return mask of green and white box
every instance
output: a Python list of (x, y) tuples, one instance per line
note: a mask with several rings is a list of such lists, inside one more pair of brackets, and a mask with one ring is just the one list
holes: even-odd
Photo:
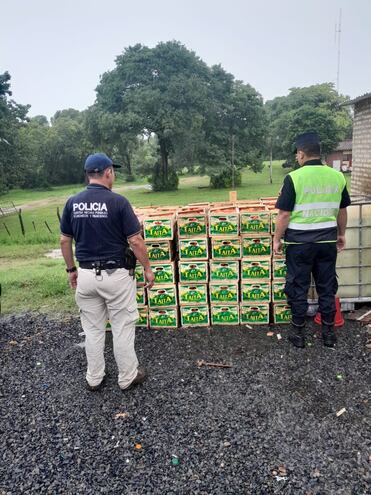
[(243, 303), (247, 303), (252, 304), (250, 303), (265, 302), (270, 302), (270, 282), (265, 282), (257, 281), (255, 282), (241, 282), (241, 299)]
[(145, 291), (144, 286), (137, 286), (136, 293), (136, 300), (138, 307), (141, 306), (145, 306), (146, 302), (145, 295)]
[(273, 311), (274, 323), (278, 324), (281, 323), (286, 323), (286, 324), (291, 322), (292, 316), (290, 305), (278, 303), (273, 305)]
[(175, 285), (168, 285), (156, 286), (156, 285), (148, 290), (148, 304), (150, 309), (154, 308), (165, 307), (173, 307), (177, 305), (177, 294)]
[(178, 308), (158, 308), (156, 309), (149, 309), (149, 326), (151, 329), (162, 328), (178, 328)]
[(239, 261), (220, 261), (210, 260), (210, 280), (217, 282), (231, 282), (239, 280)]
[(226, 305), (222, 306), (216, 305), (211, 305), (211, 325), (239, 325), (239, 305)]
[(169, 263), (155, 264), (151, 264), (151, 267), (154, 273), (155, 277), (155, 284), (175, 284), (174, 262)]
[(241, 259), (241, 280), (270, 280), (271, 272), (271, 263), (270, 259), (266, 258), (255, 258), (254, 257), (247, 259)]
[(210, 325), (209, 308), (207, 305), (201, 305), (197, 306), (183, 306), (180, 308), (181, 326), (184, 327), (189, 327), (208, 326)]
[(264, 303), (260, 304), (240, 304), (240, 323), (243, 324), (261, 325), (265, 325), (269, 324), (269, 319), (270, 307), (269, 303)]
[(285, 287), (285, 282), (283, 281), (279, 281), (273, 280), (272, 285), (272, 298), (273, 302), (283, 302), (287, 300), (287, 299), (286, 295), (284, 291)]
[(185, 215), (179, 214), (177, 219), (178, 227), (178, 234), (179, 238), (187, 238), (192, 237), (207, 236), (207, 226), (206, 215), (202, 214), (196, 214), (192, 216), (189, 214)]
[(135, 276), (137, 284), (144, 284), (145, 280), (144, 275), (144, 270), (142, 265), (137, 263), (135, 270)]
[(231, 236), (233, 237), (238, 236), (239, 230), (239, 216), (237, 212), (229, 213), (215, 212), (209, 214), (209, 232), (210, 236)]
[(210, 303), (215, 305), (238, 304), (239, 300), (239, 285), (237, 281), (236, 282), (227, 284), (223, 283), (212, 283), (209, 285)]
[(241, 257), (241, 241), (239, 237), (227, 238), (229, 239), (213, 237), (211, 240), (212, 252), (212, 258), (215, 260), (239, 260)]
[(148, 312), (148, 307), (146, 306), (142, 306), (144, 307), (138, 307), (139, 317), (139, 318), (136, 324), (137, 327), (141, 327), (148, 328), (149, 323)]
[(270, 213), (265, 211), (260, 212), (240, 212), (240, 234), (266, 233), (270, 233)]
[(242, 236), (242, 256), (248, 258), (254, 256), (265, 257), (270, 257), (271, 253), (271, 236)]
[(171, 242), (167, 241), (149, 242), (147, 240), (146, 244), (148, 255), (150, 262), (156, 262), (171, 261), (172, 257)]
[(205, 261), (191, 261), (193, 262), (180, 261), (178, 265), (179, 267), (179, 281), (182, 283), (189, 283), (187, 282), (196, 283), (206, 283), (208, 280), (208, 263)]
[(208, 238), (198, 238), (196, 239), (179, 239), (179, 258), (182, 260), (208, 260), (209, 256), (208, 249)]
[(208, 303), (207, 290), (207, 284), (179, 284), (178, 286), (179, 300), (179, 304), (187, 306), (194, 305), (204, 305)]
[(273, 270), (273, 279), (284, 279), (286, 278), (287, 270), (286, 260), (284, 259), (274, 259), (272, 260)]
[(147, 240), (172, 240), (174, 237), (174, 218), (170, 217), (166, 218), (159, 217), (157, 218), (147, 218), (143, 220), (143, 226), (144, 238), (147, 242)]

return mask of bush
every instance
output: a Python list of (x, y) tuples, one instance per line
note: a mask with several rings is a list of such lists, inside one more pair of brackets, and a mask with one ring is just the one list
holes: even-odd
[(156, 162), (155, 167), (154, 165), (153, 173), (149, 181), (151, 183), (153, 191), (170, 191), (177, 190), (178, 188), (179, 179), (174, 169), (169, 168), (168, 173), (166, 178), (164, 172), (164, 171), (162, 166), (160, 162)]
[[(210, 177), (210, 187), (214, 189), (231, 188), (233, 187), (232, 180), (232, 174), (231, 169), (227, 168), (218, 175), (212, 174)], [(242, 183), (242, 176), (240, 170), (235, 170), (234, 177), (234, 187), (240, 186)]]

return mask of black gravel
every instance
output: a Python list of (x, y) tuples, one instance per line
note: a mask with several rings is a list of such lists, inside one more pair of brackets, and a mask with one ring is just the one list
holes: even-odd
[[(106, 353), (109, 378), (103, 392), (93, 393), (85, 390), (85, 354), (76, 343), (82, 342), (80, 322), (74, 318), (64, 322), (52, 321), (43, 316), (23, 315), (0, 319), (1, 401), (0, 428), (0, 494), (251, 494), (360, 495), (370, 493), (370, 437), (369, 356), (366, 349), (366, 328), (350, 321), (338, 332), (339, 344), (336, 350), (324, 348), (311, 327), (309, 340), (312, 345), (304, 350), (295, 350), (286, 340), (286, 326), (273, 329), (283, 335), (282, 341), (266, 335), (267, 327), (254, 329), (222, 327), (164, 331), (138, 330), (137, 349), (141, 362), (146, 365), (151, 375), (145, 385), (124, 393), (118, 389), (110, 335)], [(233, 368), (215, 369), (195, 366), (198, 359), (217, 362), (232, 362)], [(346, 412), (337, 418), (336, 412), (346, 407)], [(115, 418), (116, 413), (127, 413), (126, 417)]]

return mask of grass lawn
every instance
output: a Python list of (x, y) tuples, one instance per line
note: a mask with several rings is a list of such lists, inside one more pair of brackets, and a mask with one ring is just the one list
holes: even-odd
[[(15, 190), (6, 195), (0, 196), (0, 206), (5, 206), (14, 202), (15, 206), (22, 209), (22, 217), (26, 234), (22, 235), (18, 215), (11, 215), (0, 218), (0, 281), (2, 288), (2, 312), (7, 313), (31, 310), (43, 311), (51, 313), (75, 310), (72, 291), (67, 287), (64, 263), (60, 260), (46, 258), (44, 253), (59, 247), (59, 223), (57, 215), (57, 208), (62, 212), (63, 206), (67, 198), (83, 188), (79, 185), (56, 187), (49, 191)], [(118, 179), (114, 190), (127, 197), (134, 206), (183, 205), (193, 202), (228, 200), (228, 190), (213, 190), (208, 188), (209, 177), (181, 177), (178, 191), (170, 192), (152, 192), (145, 188), (132, 188), (147, 184), (144, 180), (126, 184)], [(284, 177), (288, 170), (281, 167), (281, 161), (275, 161), (273, 165), (273, 180), (271, 185), (269, 179), (269, 164), (266, 163), (262, 173), (256, 174), (248, 170), (243, 171), (242, 186), (237, 188), (238, 199), (256, 199), (263, 196), (277, 196)], [(47, 229), (46, 222), (52, 232)], [(6, 229), (10, 232), (10, 237)]]

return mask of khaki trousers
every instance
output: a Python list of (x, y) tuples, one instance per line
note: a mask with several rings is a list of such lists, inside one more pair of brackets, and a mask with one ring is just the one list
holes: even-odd
[(138, 362), (134, 347), (135, 337), (135, 323), (139, 316), (136, 301), (136, 282), (125, 268), (115, 270), (109, 274), (104, 270), (97, 276), (94, 269), (79, 269), (75, 299), (80, 310), (81, 322), (85, 335), (85, 346), (87, 361), (86, 381), (92, 386), (99, 385), (105, 376), (105, 362), (104, 355), (106, 328), (106, 320), (110, 320), (112, 331), (114, 355), (118, 369), (118, 384), (123, 390), (129, 386), (137, 374)]

